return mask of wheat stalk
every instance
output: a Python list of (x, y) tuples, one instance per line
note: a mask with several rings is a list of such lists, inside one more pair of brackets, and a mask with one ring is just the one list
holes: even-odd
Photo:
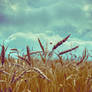
[(26, 46), (27, 52), (27, 58), (28, 56), (27, 62), (29, 62), (32, 67), (32, 62), (30, 54), (30, 50), (29, 46)]
[(42, 78), (47, 80), (50, 81), (51, 81), (39, 68), (33, 67), (32, 69), (41, 75), (39, 76), (42, 77)]
[(77, 65), (81, 64), (83, 62), (87, 55), (86, 48), (85, 49), (83, 52), (83, 55), (80, 61), (80, 62), (77, 63)]
[(53, 45), (55, 46), (51, 49), (54, 50), (62, 44), (69, 38), (71, 34), (69, 35), (65, 38), (59, 42), (55, 45)]
[(16, 72), (14, 70), (14, 73), (11, 79), (10, 83), (14, 83), (13, 82), (15, 78)]
[(15, 48), (9, 50), (13, 51), (8, 54), (17, 53), (19, 56), (19, 50)]
[(28, 61), (31, 61), (30, 53), (30, 49), (29, 46), (26, 47), (27, 51)]
[(59, 62), (60, 62), (62, 66), (63, 63), (62, 56), (58, 55), (60, 54), (55, 53), (58, 57), (59, 58)]
[[(31, 72), (33, 70), (36, 72), (40, 75), (40, 77), (47, 80), (50, 81), (50, 79), (41, 70), (35, 67), (31, 67), (31, 68), (22, 72), (15, 80), (13, 80), (13, 83), (17, 82), (19, 79), (21, 79), (21, 78), (25, 73)], [(31, 70), (30, 70), (31, 69)]]
[(9, 50), (15, 51), (18, 51), (18, 49), (14, 48)]
[(6, 74), (6, 75), (10, 75), (11, 74), (5, 71), (1, 70), (0, 71), (0, 72)]
[[(43, 51), (34, 51), (29, 54), (31, 55), (41, 53)], [(26, 57), (28, 55), (23, 55)]]
[(80, 46), (76, 46), (76, 47), (69, 49), (59, 53), (59, 55), (61, 55), (69, 52), (74, 50), (78, 48)]
[(42, 55), (40, 52), (40, 56), (44, 64), (46, 61), (46, 60)]
[(4, 45), (2, 45), (1, 55), (1, 59), (2, 67), (5, 61), (5, 49)]
[(38, 37), (38, 41), (41, 48), (44, 54), (44, 48), (39, 38)]
[(31, 64), (26, 58), (19, 56), (17, 56), (18, 58), (25, 61), (31, 66)]
[(26, 72), (27, 71), (23, 71), (15, 80), (14, 79), (12, 83), (14, 83), (18, 81)]

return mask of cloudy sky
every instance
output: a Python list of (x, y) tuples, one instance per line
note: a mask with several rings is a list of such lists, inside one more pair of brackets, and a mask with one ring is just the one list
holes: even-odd
[[(90, 51), (92, 47), (92, 0), (0, 0), (0, 43), (4, 43), (3, 42), (4, 39), (5, 41), (6, 46), (8, 43), (10, 49), (11, 48), (17, 48), (22, 49), (20, 48), (25, 48), (26, 45), (28, 45), (35, 50), (40, 49), (39, 44), (38, 46), (37, 38), (40, 38), (45, 47), (47, 42), (48, 44), (49, 49), (57, 42), (61, 40), (67, 36), (67, 35), (71, 34), (71, 36), (65, 44), (59, 48), (60, 51), (70, 48), (77, 45), (79, 46), (77, 53), (82, 53), (83, 49), (86, 48)], [(48, 43), (50, 42), (54, 43), (51, 45)]]

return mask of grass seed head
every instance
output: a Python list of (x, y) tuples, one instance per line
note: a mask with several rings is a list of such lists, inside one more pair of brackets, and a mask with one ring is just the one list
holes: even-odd
[(69, 34), (68, 36), (59, 42), (55, 45), (53, 45), (55, 46), (51, 49), (54, 50), (65, 42), (67, 41), (67, 40), (70, 36)]
[(38, 41), (41, 48), (44, 54), (44, 48), (39, 38), (38, 37)]
[(2, 45), (1, 56), (1, 60), (2, 66), (4, 64), (5, 60), (5, 49), (4, 45)]

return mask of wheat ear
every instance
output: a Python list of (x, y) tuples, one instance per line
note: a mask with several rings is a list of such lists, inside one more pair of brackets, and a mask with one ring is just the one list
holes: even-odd
[(74, 50), (78, 48), (80, 46), (76, 46), (76, 47), (69, 49), (59, 53), (59, 55), (61, 55), (69, 52)]
[(87, 54), (86, 49), (86, 47), (84, 51), (83, 50), (83, 55), (80, 61), (80, 62), (77, 63), (77, 65), (81, 64), (83, 62), (87, 55), (86, 52)]
[(41, 48), (44, 54), (44, 48), (39, 38), (38, 37), (38, 41)]
[(55, 46), (51, 49), (54, 50), (62, 44), (69, 38), (71, 34), (69, 35), (65, 38), (59, 42), (55, 45), (53, 45)]
[(4, 45), (2, 45), (1, 55), (1, 59), (2, 67), (5, 61), (5, 49)]

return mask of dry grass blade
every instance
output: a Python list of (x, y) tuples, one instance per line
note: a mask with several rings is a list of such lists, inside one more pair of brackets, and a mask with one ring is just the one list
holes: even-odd
[(39, 38), (38, 37), (38, 41), (43, 52), (44, 54), (44, 48)]
[(13, 79), (13, 83), (17, 82), (26, 72), (27, 71), (23, 71), (14, 81)]
[(26, 61), (27, 59), (21, 56), (18, 56), (19, 59)]
[(80, 62), (77, 63), (77, 65), (81, 64), (83, 62), (87, 55), (86, 48), (85, 49), (83, 52), (83, 55), (80, 61)]
[(19, 67), (24, 70), (26, 69), (21, 65), (16, 63), (13, 63), (9, 62), (9, 65), (17, 67)]
[(30, 55), (30, 49), (28, 45), (27, 48), (26, 46), (27, 51), (28, 63), (29, 61), (32, 67), (32, 63)]
[(31, 59), (30, 54), (30, 50), (29, 46), (26, 47), (27, 51), (28, 61), (32, 60)]
[(10, 82), (10, 83), (14, 83), (13, 82), (15, 78), (16, 73), (15, 71)]
[(68, 50), (66, 50), (62, 52), (59, 53), (59, 55), (61, 55), (69, 52), (74, 50), (78, 48), (80, 46), (77, 46)]
[(62, 56), (58, 55), (60, 54), (55, 53), (58, 57), (59, 58), (59, 62), (60, 62), (62, 66), (63, 63)]
[(50, 81), (51, 81), (41, 70), (35, 67), (31, 68), (35, 71), (40, 74), (40, 78), (41, 76), (42, 78), (47, 80)]
[(25, 61), (31, 66), (31, 64), (26, 58), (19, 56), (18, 57), (18, 58)]
[(24, 71), (12, 82), (14, 83), (18, 81), (20, 79), (27, 73), (33, 71), (29, 69), (28, 69)]
[[(33, 71), (29, 69), (26, 69), (28, 70), (24, 70), (14, 81), (13, 79), (13, 83), (17, 82), (17, 81), (23, 77), (23, 75), (25, 75), (27, 73)], [(32, 67), (31, 68), (32, 70)]]
[(53, 45), (55, 46), (51, 49), (54, 50), (59, 46), (65, 42), (70, 36), (69, 34), (68, 36), (61, 41), (59, 42), (55, 45)]
[(43, 63), (46, 63), (46, 61), (44, 57), (43, 57), (41, 53), (40, 52), (41, 61), (42, 59)]
[(0, 72), (6, 74), (7, 75), (11, 75), (7, 72), (2, 70), (0, 70)]
[(11, 49), (9, 50), (15, 51), (19, 51), (15, 48)]
[(9, 50), (13, 51), (8, 54), (17, 53), (19, 56), (19, 52), (18, 49), (14, 48)]
[(45, 79), (49, 81), (51, 80), (39, 69), (35, 67), (31, 67), (31, 70), (29, 69), (22, 72), (13, 82), (14, 83), (18, 81), (20, 79), (21, 79), (22, 76), (28, 72), (31, 72), (33, 70), (39, 74), (41, 78)]
[[(35, 52), (31, 52), (30, 55), (41, 53), (43, 51), (33, 51)], [(23, 55), (26, 57), (28, 55)]]

